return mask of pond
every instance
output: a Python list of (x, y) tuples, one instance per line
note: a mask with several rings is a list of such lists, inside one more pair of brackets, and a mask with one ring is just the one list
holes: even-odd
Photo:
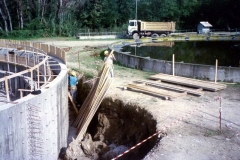
[(136, 45), (129, 46), (125, 46), (122, 50), (124, 52), (131, 52), (130, 54), (143, 57), (148, 57), (161, 60), (172, 61), (172, 55), (175, 54), (175, 61), (178, 62), (189, 63), (200, 64), (211, 65), (215, 65), (217, 58), (219, 66), (224, 66), (239, 67), (240, 63), (240, 41), (193, 41), (189, 42), (184, 42), (166, 42), (150, 43), (142, 44), (136, 47)]

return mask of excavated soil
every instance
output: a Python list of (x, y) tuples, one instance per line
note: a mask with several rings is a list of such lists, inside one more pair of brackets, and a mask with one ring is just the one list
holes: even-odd
[[(129, 103), (125, 103), (124, 101), (110, 97), (105, 97), (94, 116), (88, 128), (86, 136), (82, 142), (72, 142), (72, 138), (76, 138), (76, 129), (72, 127), (70, 129), (68, 142), (71, 147), (71, 151), (66, 153), (63, 149), (60, 155), (61, 155), (61, 159), (69, 159), (82, 158), (97, 159), (106, 160), (111, 159), (117, 156), (143, 140), (147, 138), (156, 132), (156, 122), (154, 118), (148, 112), (137, 105)], [(130, 160), (141, 159), (154, 147), (157, 142), (161, 140), (165, 133), (162, 133), (157, 136), (154, 136), (149, 140), (143, 143), (133, 151), (118, 159), (126, 159)], [(82, 77), (79, 81), (77, 88), (79, 92), (77, 95), (78, 99), (78, 104), (82, 104), (87, 96), (93, 85), (95, 81), (91, 81), (91, 83), (82, 83), (85, 81), (85, 77)], [(70, 126), (77, 115), (73, 109), (73, 105), (69, 104), (70, 110)], [(77, 152), (82, 153), (78, 155), (74, 155), (73, 152)], [(78, 151), (80, 147), (82, 151)]]
[[(163, 131), (163, 139), (155, 138), (147, 143), (147, 145), (138, 150), (134, 149), (128, 153), (124, 154), (121, 158), (134, 158), (130, 156), (135, 152), (141, 159), (150, 160), (157, 160), (161, 159), (168, 160), (181, 160), (185, 159), (192, 160), (205, 160), (214, 159), (239, 160), (240, 154), (240, 90), (239, 84), (228, 84), (227, 88), (223, 90), (215, 92), (204, 91), (204, 95), (199, 97), (188, 95), (170, 100), (164, 100), (158, 97), (128, 90), (122, 89), (125, 85), (139, 79), (146, 80), (140, 75), (122, 71), (115, 71), (115, 79), (113, 83), (93, 120), (89, 131), (94, 139), (99, 139), (107, 145), (110, 143), (121, 143), (129, 148), (142, 140), (156, 131)], [(57, 41), (55, 44), (53, 40), (49, 44), (66, 47), (65, 46), (82, 48), (85, 46), (104, 46), (106, 50), (108, 44), (115, 42), (113, 41), (84, 41), (77, 42)], [(106, 129), (102, 122), (106, 120), (113, 128), (110, 130)], [(222, 108), (221, 113), (221, 124), (219, 117), (220, 106)], [(105, 129), (105, 137), (100, 136)], [(89, 159), (96, 159), (98, 156), (93, 156)], [(99, 117), (104, 117), (99, 124)]]

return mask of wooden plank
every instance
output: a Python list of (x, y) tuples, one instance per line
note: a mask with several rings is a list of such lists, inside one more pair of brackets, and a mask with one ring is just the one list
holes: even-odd
[(151, 92), (137, 88), (133, 86), (130, 86), (128, 83), (127, 88), (128, 89), (134, 90), (139, 92), (140, 91), (144, 93), (155, 95), (162, 98), (166, 100), (170, 99), (170, 97), (167, 97), (169, 96), (163, 94), (159, 94)]
[[(37, 75), (40, 77), (47, 77), (44, 75)], [(49, 76), (56, 76), (57, 77), (59, 75), (55, 75), (51, 74), (53, 75), (46, 75)]]
[(33, 90), (23, 89), (17, 89), (20, 91), (26, 91), (31, 92)]
[(161, 81), (173, 83), (188, 86), (198, 88), (203, 88), (205, 90), (215, 91), (223, 89), (227, 87), (225, 84), (221, 84), (207, 81), (192, 79), (178, 76), (174, 76), (165, 74), (159, 74), (151, 76), (150, 77), (149, 79), (157, 80), (161, 80)]
[(140, 91), (146, 93), (154, 95), (156, 95), (163, 98), (168, 99), (176, 98), (181, 96), (186, 95), (186, 92), (182, 93), (180, 93), (169, 91), (164, 90), (166, 91), (164, 91), (160, 89), (152, 88), (154, 87), (145, 86), (141, 86), (134, 84), (129, 84), (128, 83), (127, 88)]
[[(227, 85), (219, 83), (216, 83), (214, 82), (201, 80), (190, 78), (178, 76), (174, 76), (175, 79), (179, 79), (179, 78), (184, 81), (186, 80), (192, 82), (192, 83), (196, 82), (203, 83), (208, 86), (214, 86), (218, 88), (226, 88), (227, 86)], [(165, 76), (169, 76), (170, 75), (165, 74)]]
[[(107, 63), (104, 63), (104, 64), (100, 72), (99, 72), (97, 80), (91, 90), (84, 102), (82, 106), (79, 111), (79, 113), (77, 117), (73, 123), (73, 125), (77, 128), (79, 133), (78, 134), (77, 139), (81, 140), (83, 137), (86, 131), (89, 124), (98, 108), (101, 102), (110, 86), (113, 81), (113, 78), (109, 75), (109, 71), (111, 64)], [(113, 52), (112, 50), (111, 54)]]
[(136, 82), (138, 82), (148, 85), (158, 87), (172, 90), (182, 92), (184, 92), (195, 95), (200, 96), (204, 94), (204, 92), (202, 92), (202, 88), (197, 89), (183, 88), (178, 86), (167, 84), (166, 84), (159, 82), (156, 83), (155, 81), (155, 83), (153, 82), (141, 80), (137, 80)]
[(65, 69), (49, 69), (52, 70), (67, 70)]
[(58, 64), (48, 64), (50, 65), (45, 65), (48, 66), (61, 66)]
[(157, 79), (163, 80), (167, 80), (171, 79), (172, 80), (183, 81), (187, 81), (192, 84), (201, 83), (202, 83), (208, 86), (212, 85), (215, 86), (219, 87), (220, 85), (220, 89), (222, 85), (222, 87), (226, 87), (226, 85), (222, 84), (217, 83), (219, 84), (217, 84), (213, 82), (200, 80), (188, 78), (185, 77), (175, 76), (164, 74), (158, 74), (150, 77), (152, 79), (154, 79), (159, 80)]
[(74, 102), (70, 93), (68, 91), (68, 96), (74, 108), (74, 109), (78, 115), (78, 110)]

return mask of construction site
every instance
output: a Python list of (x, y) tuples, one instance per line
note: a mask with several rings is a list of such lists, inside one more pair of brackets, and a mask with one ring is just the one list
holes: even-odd
[[(240, 126), (239, 103), (240, 92), (239, 81), (240, 69), (214, 66), (189, 65), (172, 62), (159, 61), (137, 57), (121, 52), (121, 46), (134, 44), (134, 42), (111, 41), (95, 42), (97, 41), (75, 42), (48, 41), (28, 42), (2, 40), (0, 54), (1, 67), (0, 74), (0, 83), (1, 87), (0, 98), (0, 116), (3, 123), (0, 124), (1, 135), (0, 142), (0, 159), (133, 159), (157, 159), (240, 159)], [(77, 104), (74, 103), (68, 92), (68, 80), (69, 70), (77, 71), (78, 82), (77, 87)], [(104, 62), (101, 56), (103, 50), (107, 50), (117, 58), (114, 64), (114, 77), (110, 74), (111, 64), (108, 60)], [(95, 76), (89, 79), (81, 71), (92, 72)], [(207, 77), (208, 81), (204, 80), (201, 76)]]

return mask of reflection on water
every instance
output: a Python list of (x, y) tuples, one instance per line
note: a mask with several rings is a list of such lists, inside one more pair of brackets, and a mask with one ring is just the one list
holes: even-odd
[(218, 59), (218, 66), (224, 66), (239, 67), (240, 61), (240, 42), (236, 41), (235, 42), (231, 41), (197, 41), (195, 42), (166, 42), (158, 43), (144, 44), (140, 46), (136, 47), (135, 45), (131, 46), (127, 46), (122, 49), (122, 51), (127, 52), (132, 52), (130, 54), (145, 57), (150, 57), (150, 58), (163, 60), (172, 61), (172, 55), (175, 54), (175, 62), (193, 63), (198, 64), (215, 65), (216, 59)]

